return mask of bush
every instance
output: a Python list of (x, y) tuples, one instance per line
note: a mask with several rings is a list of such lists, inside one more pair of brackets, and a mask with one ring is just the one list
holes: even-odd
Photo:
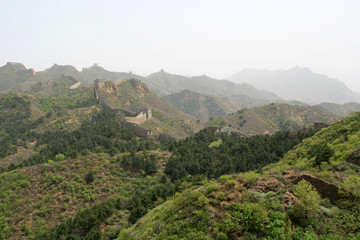
[(86, 174), (85, 179), (86, 183), (88, 184), (94, 181), (95, 175), (93, 171), (90, 171)]
[(302, 224), (306, 224), (307, 220), (311, 220), (317, 217), (320, 209), (321, 197), (311, 184), (305, 180), (301, 180), (294, 188), (294, 194), (299, 200), (293, 204), (291, 214), (295, 221)]

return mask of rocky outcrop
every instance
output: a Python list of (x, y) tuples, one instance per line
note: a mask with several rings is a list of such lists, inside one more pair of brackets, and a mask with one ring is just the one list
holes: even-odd
[(278, 179), (270, 177), (259, 177), (256, 182), (254, 188), (257, 191), (265, 192), (272, 191), (276, 192), (279, 188), (283, 188), (285, 187), (283, 183), (278, 180)]
[(288, 191), (283, 195), (283, 200), (282, 202), (285, 209), (286, 209), (290, 208), (291, 204), (296, 200), (296, 198), (293, 194)]

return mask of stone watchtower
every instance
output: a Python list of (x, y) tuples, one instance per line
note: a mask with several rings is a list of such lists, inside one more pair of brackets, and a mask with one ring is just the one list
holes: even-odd
[(147, 109), (146, 112), (146, 119), (148, 120), (152, 118), (152, 110), (151, 109)]

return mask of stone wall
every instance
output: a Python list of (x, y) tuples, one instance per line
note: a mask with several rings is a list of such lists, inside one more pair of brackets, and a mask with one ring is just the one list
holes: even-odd
[(140, 124), (152, 118), (151, 111), (151, 109), (147, 109), (147, 110), (142, 111), (135, 117), (126, 117), (125, 119), (129, 122), (137, 124)]
[(124, 120), (121, 120), (120, 123), (121, 124), (129, 128), (134, 131), (135, 134), (141, 137), (145, 137), (146, 138), (152, 135), (152, 131), (149, 129), (144, 128), (134, 123), (131, 123)]
[(105, 97), (100, 96), (98, 90), (102, 84), (99, 79), (94, 81), (94, 90), (96, 99), (98, 99), (100, 105), (105, 108), (115, 113), (116, 115), (116, 120), (120, 122), (120, 124), (129, 128), (138, 136), (146, 138), (153, 136), (158, 140), (161, 141), (165, 139), (172, 141), (176, 141), (177, 139), (169, 134), (163, 133), (157, 135), (153, 135), (151, 130), (142, 127), (138, 125), (152, 118), (152, 113), (151, 109), (147, 109), (142, 111), (135, 117), (125, 117), (125, 113), (134, 114), (124, 109), (116, 109), (111, 106), (108, 102)]

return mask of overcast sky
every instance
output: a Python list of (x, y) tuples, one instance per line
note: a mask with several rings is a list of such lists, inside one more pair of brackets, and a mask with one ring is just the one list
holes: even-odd
[(224, 78), (244, 68), (269, 69), (288, 69), (298, 65), (343, 81), (352, 89), (360, 92), (360, 0), (354, 0), (220, 0), (215, 1), (207, 0), (100, 0), (0, 0), (0, 66), (12, 61), (24, 63), (26, 67), (41, 71), (55, 64), (74, 65), (78, 70), (96, 63), (111, 71), (132, 71), (143, 76), (162, 69), (171, 73), (187, 75), (199, 75), (204, 74), (217, 78)]

